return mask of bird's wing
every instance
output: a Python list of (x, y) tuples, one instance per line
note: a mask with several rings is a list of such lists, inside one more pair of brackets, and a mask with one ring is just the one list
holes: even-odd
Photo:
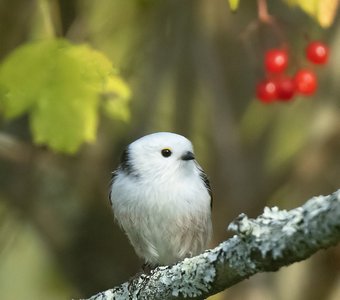
[(210, 206), (212, 209), (213, 201), (213, 196), (212, 191), (209, 180), (207, 175), (201, 167), (199, 167), (200, 172), (200, 176), (204, 183), (209, 193), (211, 200)]

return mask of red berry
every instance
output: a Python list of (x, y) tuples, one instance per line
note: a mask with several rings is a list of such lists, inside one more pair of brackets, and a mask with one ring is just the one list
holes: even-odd
[(316, 64), (325, 64), (328, 60), (329, 53), (329, 49), (327, 45), (319, 41), (314, 41), (310, 43), (309, 43), (306, 49), (306, 56), (308, 60)]
[(264, 80), (260, 82), (256, 85), (256, 95), (258, 99), (262, 102), (267, 103), (273, 102), (277, 97), (276, 85), (274, 81), (269, 79), (270, 80)]
[(314, 94), (317, 88), (317, 78), (314, 72), (310, 70), (302, 69), (301, 69), (294, 75), (295, 88), (298, 93), (305, 95), (310, 95)]
[(278, 99), (284, 101), (288, 101), (292, 99), (294, 95), (295, 91), (295, 85), (293, 79), (289, 77), (281, 77), (276, 80), (277, 94)]
[(284, 71), (287, 67), (288, 63), (288, 55), (286, 51), (285, 50), (277, 49), (270, 49), (272, 50), (268, 50), (265, 54), (264, 65), (265, 63), (265, 69), (269, 72), (276, 73), (280, 73)]

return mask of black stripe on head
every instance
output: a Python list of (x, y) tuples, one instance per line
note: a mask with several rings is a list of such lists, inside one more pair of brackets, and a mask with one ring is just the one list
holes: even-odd
[(209, 194), (211, 199), (210, 207), (212, 208), (213, 200), (213, 196), (212, 191), (208, 177), (204, 171), (202, 170), (204, 169), (199, 168), (200, 172), (200, 176), (204, 183), (206, 188), (207, 188)]
[(133, 169), (130, 156), (129, 148), (127, 147), (123, 152), (121, 156), (120, 167), (121, 170), (127, 174), (131, 174), (133, 173)]
[(133, 169), (130, 158), (129, 150), (128, 146), (123, 152), (121, 156), (120, 163), (118, 167), (115, 171), (113, 171), (111, 176), (111, 180), (110, 184), (112, 185), (119, 174), (121, 172), (122, 172), (128, 175), (133, 173)]
[(120, 166), (118, 168), (119, 170), (127, 175), (130, 175), (134, 177), (139, 177), (139, 174), (137, 170), (134, 166), (132, 161), (131, 154), (129, 147), (127, 147), (123, 152), (121, 158)]
[(138, 174), (134, 168), (133, 168), (130, 156), (129, 147), (127, 147), (123, 152), (121, 156), (120, 164), (116, 170), (112, 172), (110, 184), (109, 199), (111, 206), (112, 204), (111, 196), (112, 192), (111, 188), (119, 174), (123, 173), (126, 175), (131, 175), (138, 178)]

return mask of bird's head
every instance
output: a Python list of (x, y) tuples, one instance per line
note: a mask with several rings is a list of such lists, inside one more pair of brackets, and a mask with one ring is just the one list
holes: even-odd
[(151, 178), (155, 176), (166, 176), (170, 174), (174, 174), (179, 176), (182, 174), (189, 173), (195, 166), (194, 162), (195, 158), (191, 142), (186, 138), (177, 134), (165, 132), (160, 132), (144, 136), (130, 144), (124, 153), (122, 160), (123, 169), (125, 163), (126, 170), (138, 176), (146, 176)]

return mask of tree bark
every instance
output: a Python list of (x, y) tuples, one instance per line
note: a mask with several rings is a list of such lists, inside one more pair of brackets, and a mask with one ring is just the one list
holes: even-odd
[(308, 201), (302, 206), (289, 211), (280, 210), (276, 207), (264, 209), (264, 213), (255, 219), (249, 218), (243, 213), (231, 223), (228, 228), (236, 233), (233, 237), (223, 242), (215, 248), (206, 251), (202, 254), (191, 258), (187, 258), (175, 265), (158, 267), (149, 274), (142, 274), (112, 289), (97, 294), (88, 299), (93, 300), (126, 299), (204, 299), (209, 296), (217, 293), (259, 272), (277, 271), (281, 267), (306, 259), (319, 250), (335, 245), (340, 241), (340, 190), (330, 195), (314, 197)]

